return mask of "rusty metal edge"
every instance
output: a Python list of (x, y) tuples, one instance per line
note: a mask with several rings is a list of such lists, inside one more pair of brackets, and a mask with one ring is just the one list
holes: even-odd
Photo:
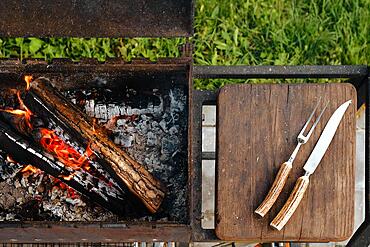
[(0, 1), (0, 37), (86, 37), (124, 37), (128, 38), (143, 37), (171, 38), (180, 37), (189, 37), (193, 36), (194, 0), (181, 0), (183, 1), (169, 0), (152, 1), (144, 0), (137, 1), (121, 0), (99, 0), (77, 1), (72, 0), (64, 1), (28, 0), (29, 1), (12, 0), (12, 1)]
[(170, 225), (166, 226), (158, 226), (136, 225), (132, 226), (126, 225), (117, 225), (114, 227), (103, 227), (100, 225), (90, 225), (75, 227), (73, 225), (67, 226), (54, 225), (47, 227), (36, 227), (14, 228), (4, 228), (0, 229), (0, 243), (57, 243), (80, 242), (99, 242), (103, 243), (116, 242), (123, 242), (144, 241), (149, 242), (168, 241), (189, 242), (191, 230), (189, 226)]
[(264, 79), (282, 78), (280, 79), (287, 78), (353, 78), (357, 79), (366, 77), (368, 73), (368, 69), (366, 65), (310, 65), (270, 66), (263, 66), (265, 65), (255, 66), (240, 65), (232, 66), (206, 66), (203, 65), (199, 66), (194, 66), (194, 78), (201, 79), (212, 79), (216, 78), (233, 79), (266, 78)]

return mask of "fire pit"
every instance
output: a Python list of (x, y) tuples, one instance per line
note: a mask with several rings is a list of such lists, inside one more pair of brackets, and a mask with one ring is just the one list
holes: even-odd
[[(172, 85), (166, 83), (166, 79), (154, 73), (151, 79), (152, 83), (151, 87), (144, 87), (145, 79), (139, 81), (135, 75), (130, 78), (122, 78), (118, 75), (113, 78), (105, 77), (96, 74), (91, 82), (87, 82), (89, 87), (73, 88), (63, 92), (65, 96), (97, 121), (97, 125), (105, 124), (105, 129), (110, 132), (110, 136), (114, 143), (127, 151), (133, 159), (137, 161), (156, 176), (161, 178), (171, 190), (167, 194), (165, 202), (167, 208), (155, 215), (153, 219), (161, 219), (167, 221), (186, 221), (186, 209), (187, 157), (187, 95), (186, 78), (175, 78), (179, 82)], [(106, 218), (101, 208), (94, 209), (92, 205), (86, 204), (75, 190), (65, 185), (71, 180), (79, 180), (74, 177), (74, 173), (60, 174), (53, 178), (33, 166), (29, 165), (19, 170), (19, 163), (14, 161), (11, 154), (5, 154), (3, 168), (11, 171), (4, 178), (5, 191), (11, 190), (2, 198), (5, 205), (2, 218), (6, 219), (23, 220), (27, 219), (94, 220), (110, 220), (115, 219), (108, 212)], [(136, 204), (132, 205), (132, 199), (127, 198), (128, 191), (121, 191), (115, 182), (98, 162), (85, 162), (89, 157), (85, 154), (92, 149), (79, 146), (67, 132), (53, 121), (49, 121), (47, 128), (42, 128), (37, 134), (42, 136), (38, 141), (50, 154), (56, 149), (59, 160), (76, 170), (76, 174), (91, 181), (88, 190), (107, 191), (103, 196), (112, 197), (106, 201), (112, 205), (102, 205), (120, 215), (117, 219), (126, 219), (133, 215), (137, 217), (146, 217), (149, 221), (153, 217), (143, 214), (144, 209)], [(4, 110), (10, 108), (15, 109), (14, 89), (4, 90), (2, 112), (3, 118), (13, 118), (22, 113), (20, 109), (12, 110)], [(20, 187), (22, 195), (13, 195), (12, 190)], [(105, 179), (99, 183), (94, 177), (94, 172)], [(44, 118), (49, 120), (51, 113), (45, 113)], [(71, 162), (67, 161), (71, 158), (71, 152), (76, 158)], [(124, 205), (113, 205), (116, 200)], [(90, 216), (97, 210), (98, 216)], [(18, 101), (23, 99), (18, 92)], [(27, 208), (32, 205), (32, 213)], [(19, 201), (13, 201), (14, 196)], [(99, 201), (99, 195), (95, 195)], [(61, 145), (63, 141), (67, 144)], [(90, 191), (85, 194), (89, 196)], [(30, 186), (36, 189), (31, 190)], [(63, 79), (68, 80), (68, 76)], [(68, 154), (66, 158), (62, 156)], [(76, 212), (74, 217), (72, 212)]]
[[(0, 177), (0, 228), (0, 239), (5, 242), (32, 242), (37, 241), (58, 242), (87, 240), (92, 242), (113, 241), (168, 239), (186, 242), (190, 240), (192, 219), (192, 198), (191, 137), (192, 63), (190, 46), (186, 46), (182, 57), (174, 59), (163, 58), (154, 63), (139, 58), (129, 63), (120, 60), (109, 60), (104, 63), (89, 59), (84, 59), (77, 63), (62, 59), (51, 62), (33, 60), (21, 62), (7, 59), (0, 62), (1, 111), (0, 128), (0, 169), (4, 171)], [(169, 37), (192, 36), (193, 1), (106, 1), (96, 0), (84, 2), (67, 1), (61, 5), (55, 2), (34, 0), (26, 2), (14, 1), (0, 9), (0, 36), (60, 36)], [(49, 91), (26, 88), (25, 76), (32, 76), (34, 81), (47, 80)], [(31, 121), (20, 120), (15, 116), (20, 109), (24, 120), (30, 117)]]
[[(125, 222), (172, 224), (188, 224), (189, 220), (188, 155), (189, 59), (174, 59), (171, 63), (153, 64), (135, 64), (114, 63), (87, 65), (81, 64), (59, 63), (48, 65), (40, 63), (27, 66), (7, 63), (7, 73), (0, 73), (2, 84), (0, 108), (2, 134), (0, 138), (2, 147), (0, 168), (3, 172), (0, 178), (1, 196), (0, 203), (1, 207), (0, 216), (2, 221), (17, 227), (27, 222), (44, 225), (53, 222), (105, 222), (111, 224), (121, 224)], [(32, 75), (35, 82), (42, 76), (49, 79), (40, 79), (46, 81), (70, 103), (93, 119), (96, 126), (102, 126), (113, 143), (140, 164), (164, 185), (166, 194), (158, 211), (153, 214), (129, 191), (121, 188), (105, 168), (99, 164), (99, 159), (91, 159), (86, 163), (93, 172), (87, 172), (83, 169), (66, 174), (54, 170), (40, 161), (50, 159), (56, 164), (64, 163), (59, 159), (53, 159), (53, 143), (65, 142), (63, 149), (58, 151), (62, 154), (66, 150), (71, 155), (76, 150), (81, 159), (89, 150), (90, 146), (80, 145), (78, 137), (64, 128), (55, 118), (52, 113), (38, 109), (34, 106), (35, 102), (30, 100), (24, 79), (26, 75)], [(21, 108), (23, 103), (34, 114), (50, 120), (45, 126), (49, 132), (44, 135), (47, 151), (41, 139), (32, 138), (17, 130), (28, 124), (9, 124), (6, 117), (13, 119)], [(21, 149), (22, 142), (42, 154), (41, 158), (31, 152)], [(99, 174), (100, 183), (90, 175)], [(9, 141), (8, 134), (18, 141), (13, 143)], [(80, 73), (75, 73), (76, 68), (81, 69)], [(37, 124), (31, 121), (34, 129)], [(93, 192), (101, 190), (103, 194)], [(85, 182), (87, 187), (81, 189)], [(25, 70), (18, 74), (19, 69)]]

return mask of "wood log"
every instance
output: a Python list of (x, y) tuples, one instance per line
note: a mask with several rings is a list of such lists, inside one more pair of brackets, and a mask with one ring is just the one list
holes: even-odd
[[(106, 182), (94, 177), (84, 170), (74, 171), (67, 170), (65, 166), (56, 159), (50, 155), (48, 155), (39, 147), (27, 141), (21, 136), (12, 131), (9, 127), (9, 123), (0, 122), (0, 149), (11, 155), (12, 158), (21, 164), (30, 164), (42, 170), (46, 173), (60, 180), (80, 193), (89, 199), (89, 201), (96, 203), (109, 210), (117, 214), (121, 215), (125, 214), (128, 203), (125, 200), (125, 196), (122, 191), (107, 184)], [(72, 171), (75, 175), (69, 180), (62, 179), (60, 175), (69, 175)]]
[(112, 142), (107, 135), (105, 130), (93, 123), (92, 119), (74, 105), (54, 88), (51, 83), (47, 78), (38, 78), (32, 82), (25, 100), (26, 104), (33, 112), (39, 116), (51, 117), (66, 129), (69, 129), (76, 138), (85, 145), (89, 144), (95, 153), (103, 162), (111, 176), (116, 179), (122, 189), (127, 188), (140, 199), (151, 213), (155, 213), (159, 208), (165, 196), (165, 189), (161, 182), (148, 172), (144, 167), (134, 160), (126, 153)]

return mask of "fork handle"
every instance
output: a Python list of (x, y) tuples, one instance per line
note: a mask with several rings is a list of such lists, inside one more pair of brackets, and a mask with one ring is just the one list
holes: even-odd
[(309, 176), (304, 175), (298, 178), (294, 188), (285, 204), (281, 210), (278, 214), (273, 220), (270, 224), (272, 227), (279, 231), (282, 229), (291, 217), (297, 208), (301, 201), (309, 184)]
[(292, 163), (290, 162), (286, 162), (281, 165), (281, 166), (275, 179), (272, 186), (269, 191), (267, 195), (263, 201), (260, 205), (254, 212), (262, 217), (264, 217), (265, 216), (275, 202), (282, 190), (285, 184), (289, 174), (292, 168)]

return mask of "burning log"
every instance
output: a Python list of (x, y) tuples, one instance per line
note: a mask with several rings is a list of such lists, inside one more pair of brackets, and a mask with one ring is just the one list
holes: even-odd
[[(12, 156), (18, 163), (27, 164), (32, 164), (36, 167), (57, 178), (64, 174), (70, 174), (71, 172), (65, 165), (51, 156), (41, 150), (36, 145), (32, 145), (22, 137), (15, 133), (4, 123), (0, 120), (0, 142), (2, 151), (12, 155)], [(91, 200), (113, 212), (121, 215), (126, 211), (128, 204), (124, 199), (125, 196), (121, 190), (109, 184), (102, 180), (95, 177), (82, 169), (81, 169), (77, 171), (73, 171), (73, 177), (68, 180), (62, 178), (63, 182), (76, 190)], [(15, 163), (11, 158), (9, 162)], [(17, 170), (22, 168), (17, 166)], [(22, 170), (27, 169), (27, 166)], [(16, 121), (18, 124), (20, 120)]]
[(89, 145), (99, 159), (99, 163), (102, 164), (112, 177), (116, 179), (122, 189), (127, 188), (141, 200), (151, 213), (155, 213), (160, 206), (164, 198), (165, 194), (163, 185), (141, 165), (135, 161), (127, 154), (113, 143), (108, 137), (105, 130), (94, 125), (94, 123), (89, 117), (70, 102), (54, 89), (48, 79), (44, 78), (38, 78), (30, 84), (30, 89), (26, 96), (27, 106), (40, 117), (46, 120), (51, 118), (60, 125), (64, 129), (69, 130), (74, 137), (83, 145)]

